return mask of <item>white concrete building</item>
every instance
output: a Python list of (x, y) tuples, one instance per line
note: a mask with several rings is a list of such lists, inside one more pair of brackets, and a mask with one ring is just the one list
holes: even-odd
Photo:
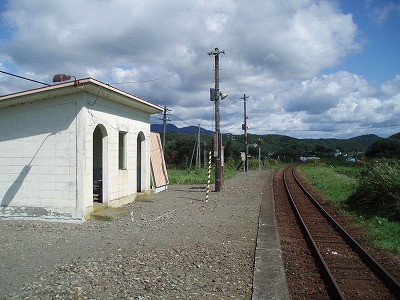
[(72, 221), (80, 221), (88, 219), (96, 201), (113, 206), (117, 206), (133, 201), (139, 192), (150, 192), (150, 115), (161, 112), (163, 108), (91, 78), (72, 81), (0, 97), (0, 219), (11, 218), (46, 219)]

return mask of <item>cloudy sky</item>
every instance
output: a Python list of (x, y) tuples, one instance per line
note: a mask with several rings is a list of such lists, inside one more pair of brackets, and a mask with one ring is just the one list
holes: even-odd
[[(179, 127), (199, 124), (210, 131), (214, 129), (214, 108), (209, 96), (209, 89), (214, 86), (214, 57), (206, 54), (218, 47), (226, 52), (220, 55), (220, 90), (230, 95), (221, 102), (221, 129), (223, 133), (242, 134), (243, 112), (243, 95), (248, 96), (247, 109), (249, 134), (282, 134), (300, 138), (311, 137), (346, 138), (370, 133), (385, 137), (400, 131), (400, 2), (396, 0), (213, 0), (73, 0), (65, 1), (43, 0), (1, 0), (0, 5), (0, 70), (50, 84), (55, 73), (65, 73), (81, 78), (92, 77), (160, 105), (168, 107), (171, 111), (171, 123)], [(0, 95), (36, 88), (43, 85), (0, 73)]]

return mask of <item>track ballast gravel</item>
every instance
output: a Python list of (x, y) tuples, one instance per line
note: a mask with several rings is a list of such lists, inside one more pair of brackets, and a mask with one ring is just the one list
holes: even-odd
[[(276, 215), (283, 261), (287, 280), (290, 299), (310, 299), (314, 296), (320, 294), (326, 294), (326, 292), (318, 271), (311, 257), (310, 253), (297, 223), (293, 215), (292, 209), (288, 202), (282, 180), (283, 172), (283, 168), (274, 173), (274, 198)], [(377, 248), (368, 241), (369, 232), (354, 220), (350, 218), (340, 214), (330, 205), (328, 200), (319, 192), (302, 176), (301, 172), (296, 172), (296, 175), (305, 187), (333, 218), (354, 238), (393, 276), (399, 281), (400, 279), (400, 257), (390, 251)]]
[(142, 197), (127, 206), (130, 213), (114, 221), (90, 221), (80, 224), (27, 221), (0, 221), (0, 283), (1, 299), (144, 299), (251, 299), (254, 256), (263, 186), (270, 183), (266, 181), (268, 171), (249, 171), (226, 181), (224, 189), (220, 193), (211, 192), (208, 203), (204, 203), (205, 195), (205, 185), (171, 185), (168, 190), (146, 197)]

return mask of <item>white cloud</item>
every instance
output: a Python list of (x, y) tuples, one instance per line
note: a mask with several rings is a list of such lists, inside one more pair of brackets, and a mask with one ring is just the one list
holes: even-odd
[(374, 7), (371, 14), (370, 15), (372, 20), (378, 24), (381, 25), (388, 20), (388, 19), (391, 14), (395, 14), (400, 15), (400, 4), (397, 3), (393, 1), (384, 1), (383, 4), (379, 3), (379, 6), (374, 6)]
[[(209, 100), (209, 88), (214, 86), (213, 58), (206, 55), (216, 47), (226, 50), (226, 56), (220, 55), (221, 90), (231, 94), (222, 104), (221, 118), (222, 130), (232, 129), (236, 133), (240, 133), (243, 120), (243, 93), (250, 95), (248, 106), (249, 123), (254, 133), (267, 133), (271, 130), (289, 130), (283, 134), (308, 135), (307, 130), (329, 126), (333, 130), (351, 122), (393, 122), (393, 110), (398, 112), (399, 76), (376, 89), (360, 75), (344, 71), (321, 75), (327, 68), (335, 68), (346, 57), (360, 50), (361, 46), (357, 41), (358, 29), (351, 15), (342, 13), (336, 1), (226, 0), (211, 1), (163, 0), (112, 0), (63, 1), (43, 0), (39, 1), (13, 0), (7, 2), (6, 9), (1, 15), (2, 25), (11, 35), (1, 40), (2, 51), (0, 58), (1, 69), (30, 75), (36, 79), (49, 82), (55, 73), (67, 73), (81, 78), (90, 76), (169, 108), (177, 115), (194, 126), (200, 123), (207, 128), (213, 128), (213, 105)], [(0, 93), (8, 93), (33, 85), (0, 75)]]
[(400, 75), (396, 75), (396, 77), (392, 80), (383, 83), (381, 87), (383, 95), (387, 97), (392, 97), (400, 94)]
[(360, 76), (343, 71), (332, 74), (319, 76), (293, 84), (292, 88), (286, 88), (279, 95), (281, 102), (286, 111), (305, 111), (310, 114), (319, 114), (338, 105), (340, 99), (348, 95), (355, 94), (374, 94), (374, 89), (370, 87), (366, 81)]
[[(335, 65), (348, 54), (360, 49), (356, 41), (357, 27), (352, 20), (352, 16), (342, 14), (332, 2), (322, 1), (315, 3), (311, 1), (296, 2), (296, 7), (274, 1), (268, 1), (266, 5), (264, 1), (255, 1), (255, 4), (243, 8), (232, 26), (233, 30), (237, 34), (231, 34), (231, 38), (235, 39), (240, 36), (240, 41), (246, 50), (241, 53), (249, 64), (254, 65), (273, 76), (278, 76), (288, 78), (306, 78), (314, 75), (324, 69)], [(238, 20), (242, 15), (248, 22), (244, 24)]]
[[(350, 131), (353, 127), (355, 133), (364, 126), (370, 133), (374, 133), (380, 135), (385, 135), (391, 130), (390, 126), (398, 125), (398, 116), (400, 109), (400, 86), (398, 81), (394, 80), (383, 84), (379, 89), (372, 88), (364, 79), (357, 75), (341, 72), (321, 78), (314, 78), (307, 92), (312, 97), (310, 102), (317, 106), (314, 101), (318, 101), (318, 99), (323, 99), (330, 104), (323, 110), (315, 110), (307, 103), (303, 106), (299, 105), (307, 115), (303, 117), (303, 122), (311, 124), (310, 128), (323, 130), (327, 123), (331, 129), (342, 130), (347, 127)], [(329, 87), (334, 84), (337, 91), (332, 94), (329, 91)], [(329, 84), (321, 84), (321, 83), (329, 77)], [(397, 82), (397, 92), (393, 86)], [(387, 93), (389, 85), (391, 93)], [(321, 91), (322, 86), (327, 88)]]
[[(356, 27), (350, 16), (341, 14), (333, 4), (322, 1), (318, 5), (306, 0), (295, 8), (276, 1), (232, 1), (216, 1), (206, 4), (202, 1), (155, 1), (76, 1), (60, 2), (45, 0), (38, 2), (15, 0), (10, 3), (10, 10), (4, 14), (7, 24), (15, 30), (12, 43), (5, 46), (8, 52), (13, 52), (12, 57), (15, 63), (36, 68), (44, 72), (58, 65), (62, 67), (79, 63), (91, 67), (108, 69), (112, 66), (124, 64), (152, 63), (176, 65), (179, 50), (185, 50), (184, 54), (191, 53), (198, 58), (218, 44), (235, 54), (235, 59), (242, 57), (251, 64), (261, 66), (263, 70), (276, 76), (308, 76), (335, 64), (348, 53), (353, 51), (357, 46), (353, 39), (356, 32)], [(25, 53), (28, 46), (30, 56)], [(180, 59), (187, 60), (183, 54)], [(79, 72), (86, 72), (84, 67)]]

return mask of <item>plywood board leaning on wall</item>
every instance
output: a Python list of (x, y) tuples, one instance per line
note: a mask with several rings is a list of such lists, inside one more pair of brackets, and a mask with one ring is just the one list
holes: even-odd
[(150, 136), (151, 138), (151, 152), (150, 156), (151, 162), (152, 184), (156, 192), (166, 189), (169, 182), (168, 177), (167, 170), (165, 162), (163, 150), (159, 133), (151, 132)]

